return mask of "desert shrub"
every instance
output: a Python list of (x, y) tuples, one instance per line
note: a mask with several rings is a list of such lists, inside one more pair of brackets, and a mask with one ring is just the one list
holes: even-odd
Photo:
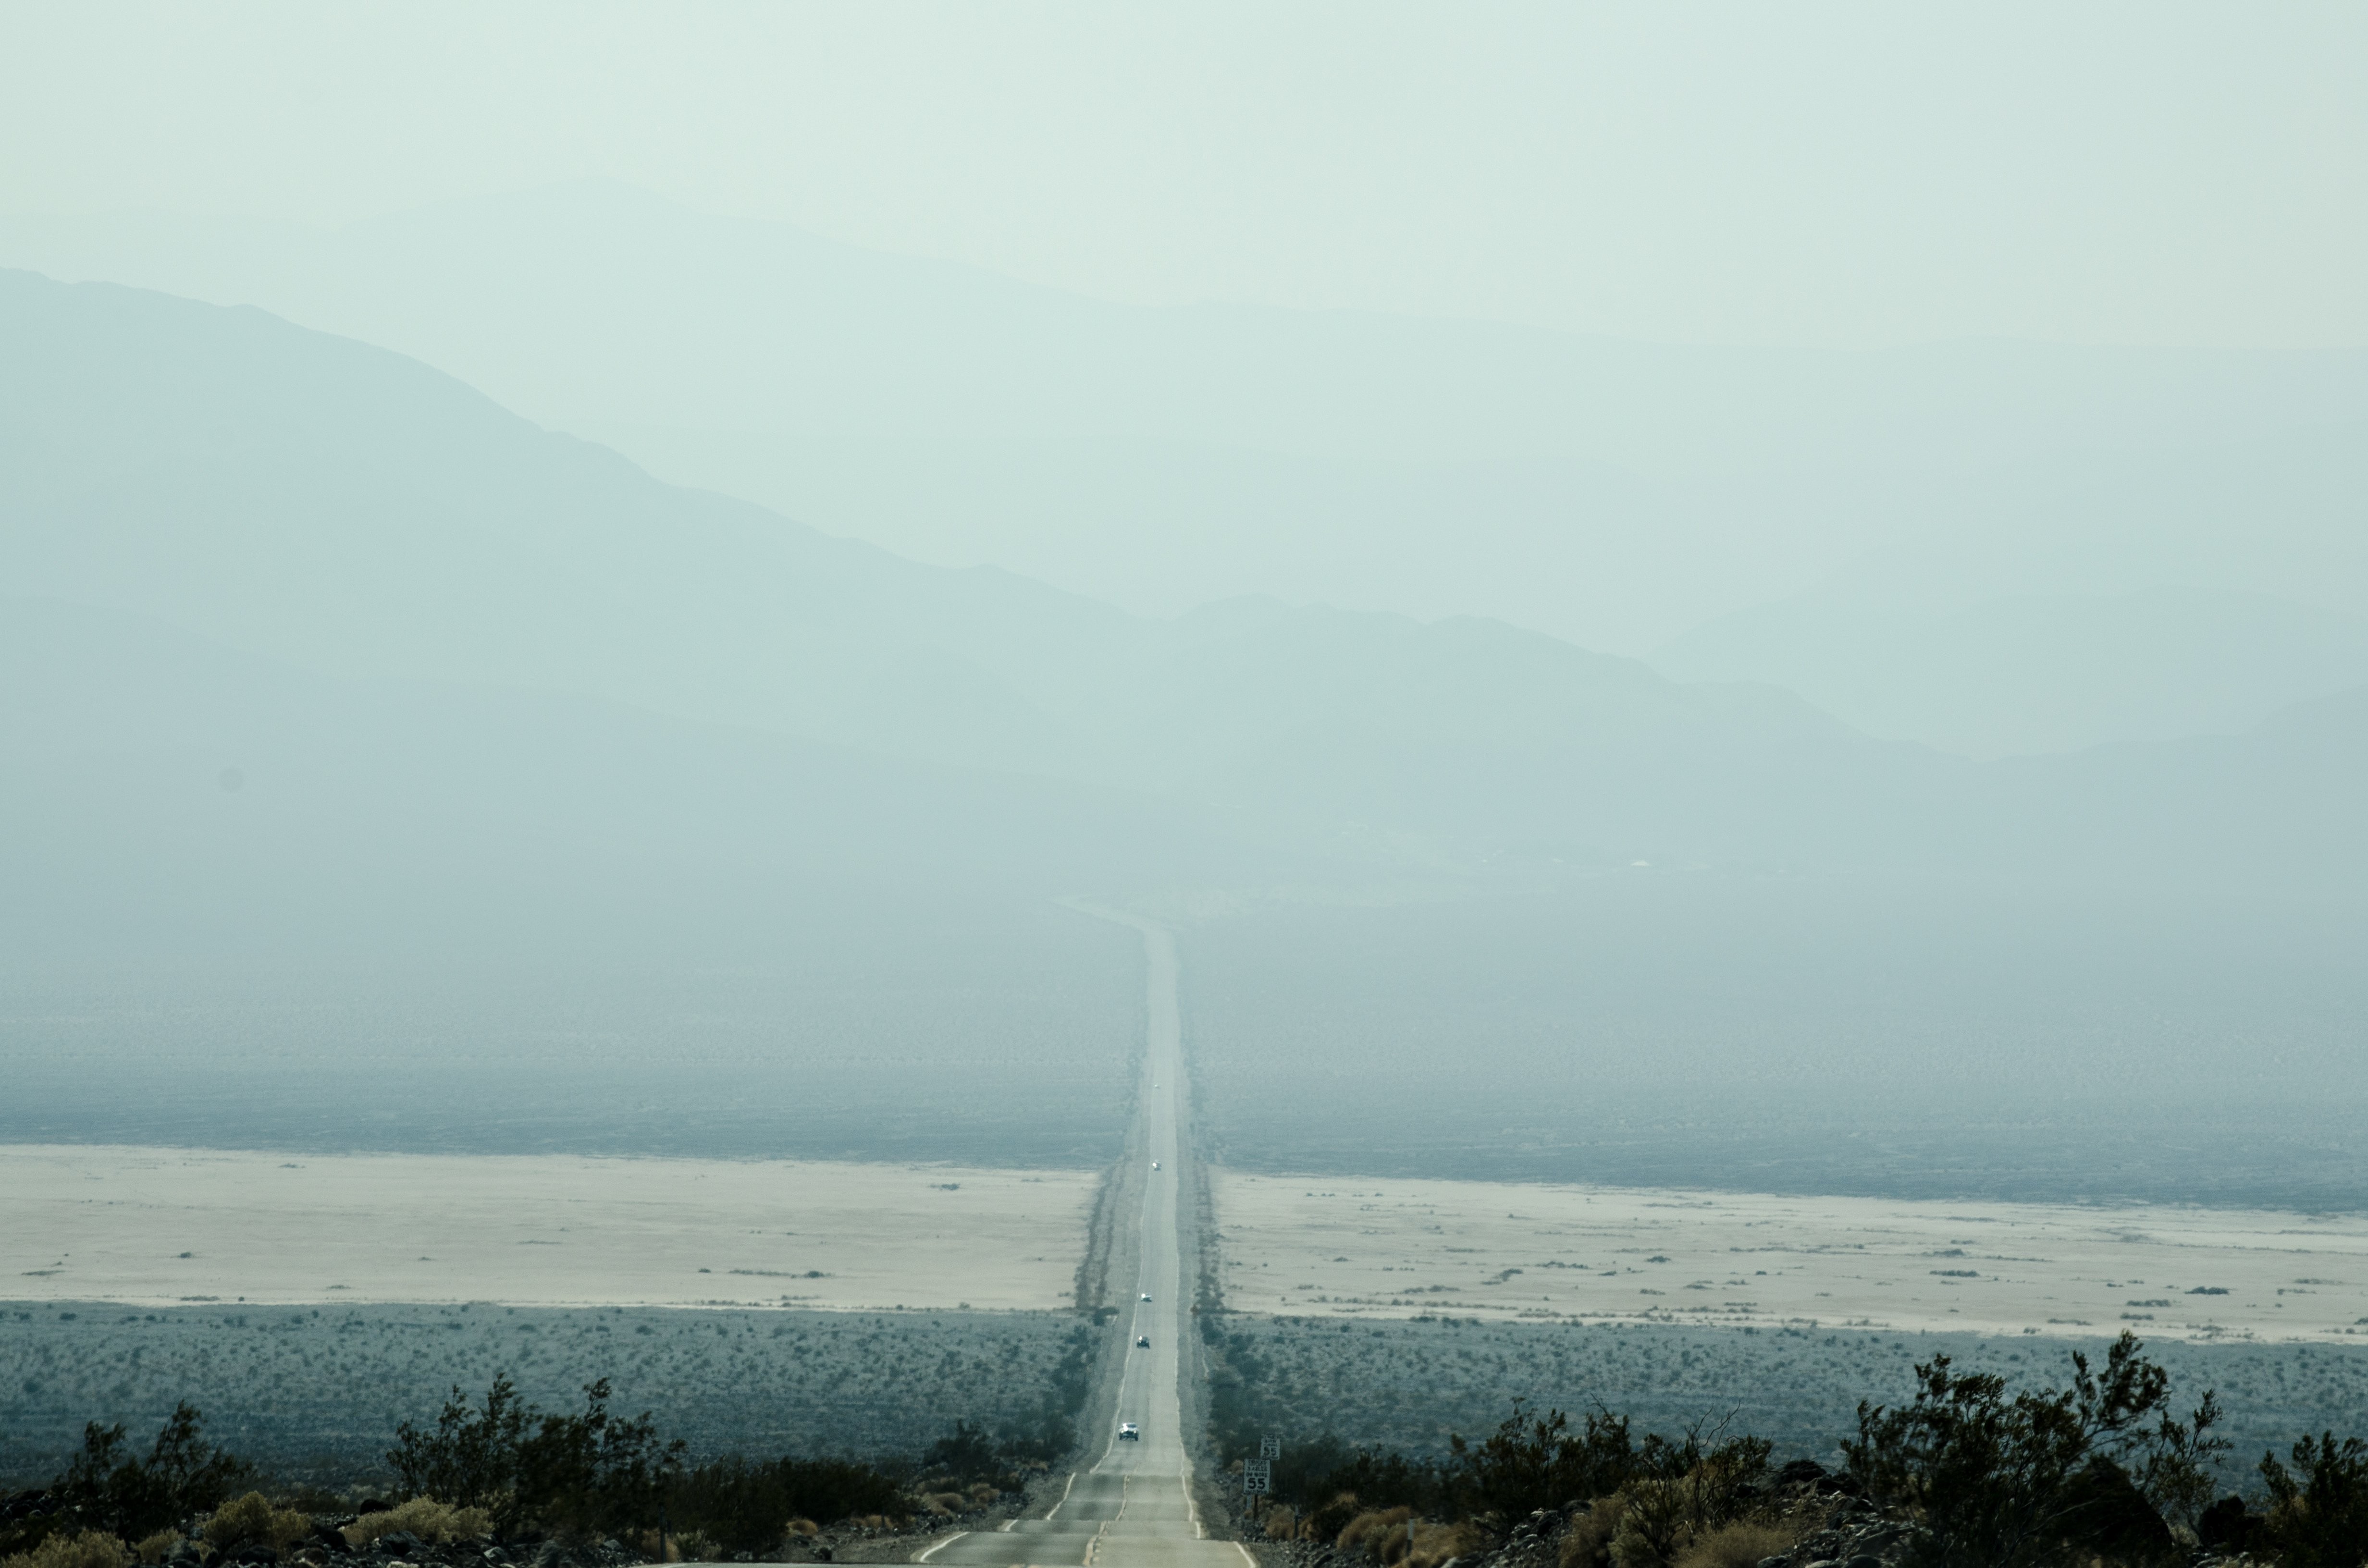
[(1303, 1535), (1307, 1539), (1317, 1540), (1337, 1540), (1340, 1533), (1363, 1508), (1356, 1493), (1344, 1491), (1335, 1494), (1316, 1507), (1305, 1511), (1302, 1528)]
[(649, 1562), (671, 1563), (684, 1561), (680, 1540), (669, 1532), (652, 1528), (635, 1533), (629, 1532), (624, 1539), (634, 1547), (644, 1560)]
[[(1315, 1539), (1331, 1539), (1357, 1515), (1373, 1506), (1406, 1506), (1430, 1515), (1453, 1512), (1447, 1471), (1435, 1461), (1409, 1460), (1403, 1455), (1351, 1447), (1337, 1437), (1326, 1436), (1307, 1441), (1286, 1443), (1270, 1468), (1271, 1501), (1301, 1508), (1310, 1520), (1324, 1519), (1311, 1530)], [(1376, 1500), (1372, 1505), (1360, 1503), (1359, 1498)]]
[(667, 1489), (679, 1475), (682, 1443), (660, 1444), (649, 1414), (628, 1421), (609, 1413), (610, 1386), (605, 1378), (586, 1386), (583, 1415), (547, 1415), (519, 1401), (508, 1377), (497, 1375), (478, 1410), (455, 1387), (430, 1432), (403, 1423), (387, 1460), (406, 1494), (438, 1498), (460, 1506), (486, 1508), (502, 1528), (533, 1526), (569, 1534), (616, 1533), (655, 1522)]
[(1402, 1541), (1412, 1509), (1403, 1506), (1384, 1509), (1370, 1509), (1360, 1513), (1342, 1528), (1334, 1540), (1338, 1551), (1357, 1552), (1384, 1561), (1383, 1553), (1389, 1541), (1395, 1540)]
[(266, 1542), (280, 1553), (311, 1531), (311, 1520), (300, 1511), (277, 1506), (260, 1492), (251, 1492), (221, 1505), (205, 1522), (199, 1533), (207, 1544), (220, 1551), (255, 1541)]
[(1402, 1550), (1396, 1560), (1401, 1568), (1437, 1568), (1452, 1560), (1471, 1554), (1486, 1544), (1486, 1536), (1481, 1528), (1471, 1523), (1440, 1524), (1418, 1520), (1415, 1528), (1411, 1551)]
[(517, 1477), (517, 1509), (522, 1519), (566, 1533), (614, 1533), (653, 1520), (681, 1471), (682, 1440), (662, 1445), (649, 1413), (629, 1421), (609, 1414), (609, 1383), (603, 1378), (586, 1387), (586, 1405), (582, 1415), (541, 1415), (535, 1433), (520, 1447)]
[(167, 1528), (152, 1533), (134, 1544), (131, 1550), (140, 1562), (152, 1565), (162, 1563), (186, 1539), (177, 1529)]
[(1485, 1543), (1485, 1533), (1469, 1523), (1446, 1524), (1417, 1519), (1410, 1509), (1402, 1507), (1362, 1512), (1344, 1527), (1335, 1541), (1338, 1548), (1397, 1568), (1433, 1568), (1453, 1558), (1468, 1555)]
[(1558, 1409), (1536, 1417), (1517, 1399), (1511, 1414), (1495, 1433), (1476, 1445), (1452, 1436), (1452, 1485), (1462, 1511), (1512, 1518), (1618, 1490), (1635, 1471), (1641, 1460), (1626, 1419), (1601, 1411), (1587, 1415), (1577, 1432)]
[(669, 1543), (673, 1550), (673, 1560), (695, 1562), (710, 1562), (722, 1561), (725, 1550), (722, 1543), (703, 1531), (693, 1529), (674, 1538)]
[(252, 1467), (203, 1439), (201, 1415), (183, 1402), (166, 1421), (145, 1459), (132, 1457), (126, 1447), (124, 1426), (85, 1425), (83, 1448), (51, 1488), (76, 1515), (126, 1537), (143, 1537), (173, 1527), (191, 1514), (213, 1509), (253, 1476)]
[(942, 1474), (962, 1483), (1000, 1476), (1007, 1467), (999, 1447), (984, 1427), (958, 1418), (953, 1432), (937, 1440), (922, 1456), (921, 1468), (925, 1473)]
[(1739, 1522), (1728, 1524), (1697, 1538), (1675, 1556), (1672, 1568), (1754, 1568), (1762, 1559), (1787, 1551), (1798, 1540), (1797, 1533), (1785, 1526), (1770, 1523)]
[(1026, 1474), (1064, 1453), (1071, 1440), (1065, 1424), (1051, 1428), (1041, 1424), (1032, 1431), (1006, 1433), (1000, 1439), (990, 1436), (984, 1426), (957, 1419), (953, 1432), (933, 1443), (920, 1457), (919, 1472), (928, 1478), (976, 1488), (985, 1486), (987, 1502), (1001, 1491), (1019, 1489)]
[(1280, 1540), (1294, 1539), (1298, 1533), (1300, 1523), (1297, 1509), (1278, 1506), (1269, 1509), (1262, 1521), (1262, 1530), (1267, 1539)]
[(500, 1374), (490, 1385), (482, 1409), (473, 1411), (457, 1385), (451, 1390), (432, 1431), (424, 1431), (406, 1421), (397, 1427), (397, 1445), (385, 1456), (405, 1496), (439, 1498), (455, 1506), (489, 1507), (507, 1499), (515, 1491), (519, 1452), (525, 1440), (532, 1408), (518, 1400), (511, 1379)]
[(1910, 1405), (1895, 1410), (1861, 1402), (1858, 1437), (1843, 1444), (1851, 1472), (1878, 1502), (1917, 1511), (1931, 1528), (1918, 1539), (1912, 1560), (1930, 1568), (2014, 1568), (2048, 1562), (2076, 1546), (2130, 1559), (2169, 1549), (2171, 1534), (2138, 1482), (2145, 1479), (2166, 1501), (2189, 1497), (2224, 1445), (2208, 1434), (2219, 1413), (2210, 1394), (2185, 1423), (2168, 1414), (2168, 1374), (2143, 1357), (2139, 1342), (2125, 1331), (2111, 1348), (2101, 1378), (2078, 1352), (2069, 1389), (2007, 1394), (2003, 1378), (1954, 1372), (1945, 1356), (1915, 1368), (1920, 1386)]
[(63, 1532), (51, 1535), (29, 1551), (0, 1558), (0, 1568), (129, 1568), (133, 1554), (120, 1538), (103, 1530), (85, 1529), (70, 1536)]
[(1610, 1568), (1613, 1543), (1624, 1519), (1626, 1499), (1616, 1494), (1593, 1500), (1587, 1509), (1572, 1519), (1562, 1537), (1557, 1552), (1558, 1568)]
[(2291, 1449), (2292, 1471), (2266, 1452), (2259, 1467), (2271, 1502), (2264, 1534), (2287, 1568), (2358, 1568), (2368, 1563), (2368, 1443), (2355, 1437), (2339, 1441), (2329, 1432), (2320, 1438), (2304, 1437)]
[(387, 1510), (364, 1514), (342, 1531), (348, 1543), (358, 1549), (366, 1547), (386, 1535), (406, 1532), (423, 1540), (438, 1544), (481, 1539), (492, 1534), (494, 1521), (490, 1511), (481, 1506), (459, 1507), (427, 1497), (413, 1497)]
[[(670, 1516), (689, 1528), (703, 1531), (732, 1553), (762, 1551), (780, 1543), (788, 1521), (819, 1519), (826, 1521), (900, 1511), (902, 1492), (896, 1478), (874, 1466), (852, 1460), (785, 1458), (755, 1462), (739, 1456), (728, 1456), (675, 1478), (666, 1498)], [(957, 1493), (945, 1494), (954, 1508), (967, 1501)]]

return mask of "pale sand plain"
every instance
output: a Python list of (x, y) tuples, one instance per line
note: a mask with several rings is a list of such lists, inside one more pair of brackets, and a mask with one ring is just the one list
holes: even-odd
[(515, 1305), (756, 1306), (831, 1310), (923, 1309), (1046, 1310), (1070, 1305), (1097, 1178), (1090, 1173), (860, 1163), (721, 1161), (564, 1156), (313, 1155), (112, 1146), (0, 1145), (0, 1299), (136, 1303), (489, 1302)]
[(1427, 1314), (1514, 1321), (1839, 1327), (2093, 1336), (2129, 1328), (2150, 1339), (2358, 1342), (2368, 1340), (2368, 1217), (2172, 1207), (2091, 1207), (1820, 1198), (1429, 1180), (1346, 1180), (1219, 1171), (1213, 1188), (1224, 1303), (1232, 1311), (1277, 1315), (1406, 1318)]

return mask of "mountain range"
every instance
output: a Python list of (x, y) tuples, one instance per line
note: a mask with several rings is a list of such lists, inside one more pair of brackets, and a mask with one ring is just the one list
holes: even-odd
[(941, 261), (882, 255), (774, 223), (702, 215), (623, 186), (595, 182), (455, 201), (324, 229), (154, 214), (0, 219), (0, 263), (268, 309), (293, 322), (393, 348), (457, 377), (540, 426), (600, 440), (655, 473), (939, 565), (992, 564), (1156, 619), (1245, 594), (1439, 619), (1468, 614), (1650, 661), (1670, 676), (1781, 684), (1870, 732), (1977, 757), (2223, 732), (2362, 679), (2352, 623), (2368, 614), (2368, 531), (2359, 512), (2368, 371), (2362, 355), (1963, 343), (1875, 352), (1624, 344), (1489, 323), (1417, 322), (1216, 304), (1157, 309), (1086, 299)]
[[(1580, 872), (1634, 865), (1839, 869), (1877, 865), (2125, 876), (2261, 869), (2305, 876), (2357, 863), (2351, 799), (2368, 753), (2357, 693), (2294, 708), (2248, 732), (1983, 766), (1865, 733), (1772, 686), (1673, 681), (1646, 665), (1482, 618), (1417, 619), (1242, 598), (1167, 619), (1135, 614), (994, 569), (931, 567), (725, 497), (663, 483), (606, 448), (541, 428), (416, 360), (239, 309), (12, 272), (0, 277), (0, 589), (10, 595), (13, 700), (83, 720), (12, 725), (14, 745), (83, 759), (54, 777), (76, 834), (115, 836), (89, 813), (112, 797), (85, 768), (147, 750), (178, 756), (200, 798), (225, 767), (272, 777), (240, 756), (288, 754), (307, 733), (343, 758), (353, 830), (413, 813), (422, 844), (453, 824), (434, 788), (389, 793), (355, 781), (401, 776), (387, 757), (500, 757), (471, 834), (584, 812), (616, 854), (638, 841), (630, 801), (712, 835), (692, 860), (766, 855), (823, 820), (837, 855), (860, 843), (948, 867), (990, 858), (1015, 886), (1190, 886)], [(669, 800), (650, 759), (670, 754), (689, 795)], [(198, 729), (218, 716), (211, 763)], [(183, 702), (154, 700), (206, 675)]]

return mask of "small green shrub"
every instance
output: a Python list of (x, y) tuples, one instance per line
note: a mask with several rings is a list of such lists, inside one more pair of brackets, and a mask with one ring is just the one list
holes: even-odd
[(142, 1563), (153, 1565), (162, 1563), (185, 1539), (179, 1530), (167, 1528), (152, 1533), (134, 1544), (132, 1550)]
[(310, 1518), (299, 1511), (277, 1506), (260, 1492), (250, 1492), (220, 1506), (201, 1527), (200, 1535), (205, 1543), (219, 1551), (256, 1541), (266, 1542), (281, 1553), (311, 1531)]
[(86, 1529), (74, 1535), (54, 1534), (29, 1551), (0, 1559), (0, 1568), (129, 1568), (133, 1554), (121, 1539), (103, 1530)]
[(1699, 1537), (1676, 1555), (1673, 1568), (1754, 1568), (1763, 1559), (1788, 1551), (1798, 1539), (1797, 1532), (1781, 1524), (1759, 1522), (1731, 1523)]
[(414, 1497), (389, 1510), (363, 1515), (342, 1531), (349, 1545), (359, 1550), (392, 1533), (407, 1532), (425, 1541), (438, 1544), (482, 1539), (492, 1533), (493, 1520), (490, 1511), (483, 1507), (457, 1507), (428, 1497)]

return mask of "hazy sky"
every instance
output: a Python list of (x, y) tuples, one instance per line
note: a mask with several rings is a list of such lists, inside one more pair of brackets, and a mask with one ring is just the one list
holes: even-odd
[(2141, 343), (2356, 345), (2368, 342), (2367, 6), (2138, 5), (1491, 6), (9, 6), (0, 59), (0, 211), (89, 211), (137, 206), (326, 221), (581, 176), (614, 176), (711, 211), (782, 219), (858, 243), (962, 260), (1110, 297), (1154, 303), (1206, 298), (1508, 319), (1644, 337), (1725, 341), (1884, 342), (1976, 335)]

